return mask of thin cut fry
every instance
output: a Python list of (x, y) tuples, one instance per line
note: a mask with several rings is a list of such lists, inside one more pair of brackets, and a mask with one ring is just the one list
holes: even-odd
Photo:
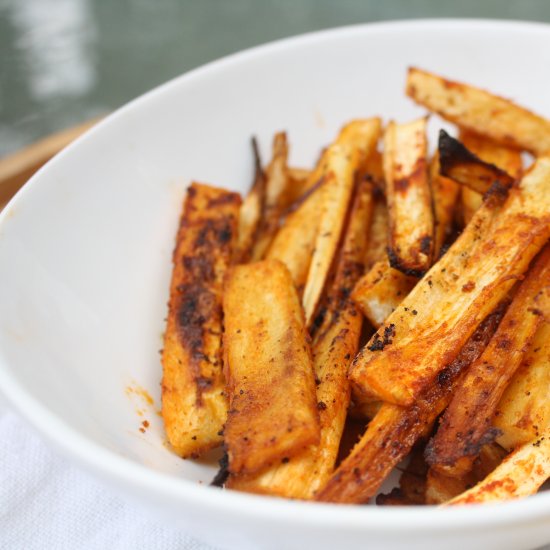
[(390, 267), (388, 261), (382, 261), (375, 264), (371, 270), (359, 280), (353, 290), (351, 297), (360, 310), (375, 328), (379, 327), (384, 321), (397, 307), (417, 283), (418, 279), (406, 275), (401, 272)]
[(226, 279), (223, 300), (225, 329), (224, 338), (225, 371), (229, 398), (229, 410), (224, 432), (230, 471), (234, 473), (253, 473), (282, 459), (292, 457), (306, 447), (319, 442), (319, 426), (313, 369), (308, 335), (303, 323), (303, 315), (297, 294), (288, 271), (281, 262), (271, 260), (234, 267)]
[(432, 264), (434, 225), (430, 188), (428, 179), (427, 156), (426, 117), (407, 124), (397, 124), (391, 121), (385, 130), (384, 139), (383, 163), (386, 185), (386, 196), (389, 214), (389, 231), (388, 254), (391, 266), (409, 275), (422, 276)]
[(368, 147), (367, 138), (357, 131), (356, 127), (370, 129), (371, 121), (376, 121), (380, 124), (379, 119), (369, 119), (365, 121), (355, 121), (345, 126), (340, 132), (333, 145), (324, 152), (316, 168), (311, 174), (307, 184), (306, 199), (300, 202), (299, 206), (287, 216), (283, 225), (276, 234), (266, 255), (266, 259), (276, 259), (282, 261), (288, 268), (292, 276), (294, 283), (301, 295), (307, 279), (313, 253), (315, 249), (326, 196), (324, 188), (330, 173), (327, 162), (329, 157), (331, 148), (357, 148)]
[(452, 400), (443, 417), (440, 427), (426, 449), (427, 462), (436, 470), (447, 475), (462, 476), (472, 468), (474, 460), (484, 444), (495, 438), (496, 433), (492, 426), (492, 419), (505, 388), (523, 358), (525, 346), (529, 345), (545, 316), (550, 320), (550, 246), (546, 246), (519, 288), (498, 329), (485, 351), (471, 367), (455, 393)]
[(448, 505), (457, 505), (492, 502), (526, 497), (535, 493), (550, 476), (550, 429), (547, 429), (541, 436), (522, 446), (512, 453), (490, 474), (476, 486), (450, 501)]
[(413, 406), (406, 408), (391, 404), (384, 403), (369, 424), (365, 433), (352, 452), (340, 465), (316, 496), (316, 500), (329, 502), (350, 503), (364, 503), (374, 496), (382, 483), (396, 465), (408, 454), (415, 443), (420, 437), (429, 433), (437, 417), (447, 405), (457, 381), (468, 365), (480, 355), (495, 330), (502, 316), (501, 307), (483, 321), (455, 359), (445, 370), (445, 375), (441, 377), (441, 382), (433, 385), (417, 401)]
[(323, 325), (317, 333), (313, 346), (315, 376), (318, 382), (317, 395), (321, 432), (320, 445), (312, 445), (302, 453), (255, 476), (230, 476), (227, 486), (231, 488), (251, 492), (272, 494), (293, 498), (310, 499), (331, 474), (337, 457), (349, 400), (349, 384), (346, 376), (348, 366), (358, 347), (361, 325), (361, 316), (357, 314), (352, 303), (346, 298), (349, 290), (359, 275), (361, 262), (366, 244), (367, 230), (372, 206), (371, 185), (365, 181), (358, 188), (332, 286)]
[(256, 138), (252, 138), (252, 145), (255, 170), (254, 181), (252, 187), (242, 203), (239, 216), (238, 243), (235, 258), (238, 263), (243, 263), (249, 260), (254, 242), (260, 222), (265, 198), (265, 191), (266, 179), (261, 164)]
[(443, 367), (450, 362), (481, 320), (508, 292), (516, 279), (522, 276), (532, 259), (550, 237), (550, 157), (541, 157), (523, 179), (520, 186), (512, 189), (504, 205), (485, 203), (448, 251), (411, 292), (354, 360), (350, 373), (351, 380), (365, 396), (404, 405), (411, 405), (421, 392), (436, 378)]
[[(520, 151), (496, 143), (491, 140), (467, 131), (460, 131), (460, 141), (473, 153), (486, 162), (494, 164), (516, 179), (520, 178), (523, 168), (523, 163)], [(482, 195), (466, 187), (462, 187), (462, 206), (464, 222), (468, 224), (475, 212), (480, 207), (483, 200)]]
[(416, 102), (463, 128), (508, 146), (526, 150), (538, 156), (550, 152), (550, 121), (514, 104), (507, 100), (475, 87), (452, 81), (416, 68), (409, 68), (406, 86), (406, 94)]
[(326, 166), (324, 174), (323, 197), (323, 208), (303, 296), (303, 303), (307, 325), (311, 326), (341, 237), (352, 194), (355, 177), (355, 173), (375, 148), (380, 132), (380, 118), (353, 121), (342, 130), (343, 138), (336, 144), (331, 146), (326, 154)]
[(235, 247), (240, 203), (240, 195), (201, 184), (193, 183), (188, 190), (178, 232), (173, 258), (173, 266), (168, 315), (162, 357), (163, 370), (162, 389), (162, 413), (168, 439), (176, 453), (184, 457), (196, 456), (222, 443), (220, 432), (226, 419), (227, 410), (222, 369), (221, 342), (222, 318), (222, 281)]
[(439, 156), (437, 152), (432, 159), (430, 167), (430, 179), (432, 192), (434, 216), (434, 258), (437, 259), (440, 255), (444, 245), (448, 240), (452, 232), (456, 205), (460, 194), (461, 188), (457, 183), (450, 179), (440, 175)]
[(494, 164), (484, 161), (464, 146), (461, 142), (447, 134), (444, 130), (440, 130), (438, 150), (441, 174), (481, 194), (485, 194), (494, 186), (499, 186), (505, 189), (509, 188), (516, 179)]
[(521, 364), (508, 385), (498, 405), (493, 422), (495, 427), (503, 433), (496, 439), (501, 445), (511, 451), (518, 446), (524, 444), (540, 435), (541, 430), (550, 425), (550, 400), (549, 396), (550, 380), (550, 320), (542, 323), (527, 350)]
[(262, 259), (271, 243), (274, 235), (277, 231), (280, 217), (285, 208), (287, 201), (286, 196), (288, 192), (290, 182), (289, 178), (287, 165), (288, 153), (288, 146), (285, 132), (278, 132), (274, 137), (272, 159), (266, 170), (265, 197), (260, 223), (252, 252), (252, 260), (255, 261)]

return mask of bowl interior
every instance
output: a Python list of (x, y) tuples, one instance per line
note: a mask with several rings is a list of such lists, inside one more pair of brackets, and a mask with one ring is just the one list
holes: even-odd
[[(245, 192), (252, 179), (252, 162), (249, 141), (252, 134), (259, 137), (264, 159), (268, 158), (272, 133), (285, 128), (291, 143), (291, 165), (310, 167), (321, 149), (350, 118), (377, 116), (404, 121), (425, 113), (404, 96), (405, 71), (410, 64), (490, 89), (549, 117), (550, 61), (550, 30), (542, 26), (485, 22), (435, 21), (349, 28), (285, 41), (229, 58), (183, 76), (130, 104), (77, 142), (37, 174), (4, 211), (0, 228), (0, 263), (3, 272), (0, 299), (0, 384), (31, 421), (47, 410), (66, 426), (98, 445), (141, 465), (184, 479), (208, 483), (215, 470), (212, 462), (181, 461), (167, 449), (159, 415), (161, 366), (159, 361), (175, 232), (185, 187), (193, 179)], [(442, 124), (432, 119), (432, 132)]]

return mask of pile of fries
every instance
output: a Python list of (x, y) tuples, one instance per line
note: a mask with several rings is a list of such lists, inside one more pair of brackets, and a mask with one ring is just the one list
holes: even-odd
[[(550, 476), (550, 122), (488, 92), (413, 68), (407, 74), (406, 93), (413, 100), (457, 127), (457, 139), (441, 131), (435, 154), (428, 156), (427, 117), (403, 123), (391, 121), (384, 127), (380, 118), (352, 120), (323, 152), (313, 170), (290, 168), (286, 133), (275, 134), (271, 160), (264, 170), (254, 141), (255, 179), (247, 196), (195, 182), (188, 189), (176, 243), (163, 355), (162, 410), (167, 436), (176, 454), (193, 459), (220, 445), (226, 452), (215, 484), (242, 491), (336, 503), (364, 503), (375, 497), (389, 473), (408, 456), (398, 489), (376, 498), (378, 504), (464, 504), (516, 498), (536, 493)], [(525, 151), (534, 157), (527, 165)]]

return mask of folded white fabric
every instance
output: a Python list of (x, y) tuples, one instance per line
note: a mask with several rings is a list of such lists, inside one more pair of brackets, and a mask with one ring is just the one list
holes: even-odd
[(212, 550), (213, 549), (176, 529), (160, 525), (143, 511), (111, 492), (88, 475), (54, 453), (25, 424), (17, 415), (0, 404), (0, 549), (18, 550), (53, 549), (57, 550), (154, 549)]

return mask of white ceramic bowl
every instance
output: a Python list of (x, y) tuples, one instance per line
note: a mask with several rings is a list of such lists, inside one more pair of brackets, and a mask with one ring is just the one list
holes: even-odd
[[(257, 134), (266, 154), (274, 131), (285, 128), (290, 134), (292, 165), (310, 165), (341, 124), (354, 117), (377, 115), (407, 120), (423, 112), (403, 95), (406, 66), (414, 65), (481, 86), (514, 99), (550, 118), (550, 26), (488, 21), (433, 20), (377, 24), (338, 29), (286, 40), (238, 54), (191, 72), (125, 106), (64, 151), (34, 177), (2, 213), (0, 228), (0, 387), (22, 415), (65, 454), (109, 483), (160, 513), (166, 519), (221, 547), (256, 548), (336, 548), (347, 547), (449, 549), (458, 548), (531, 548), (550, 541), (550, 493), (541, 494), (525, 500), (500, 505), (454, 509), (340, 506), (294, 502), (222, 491), (207, 486), (215, 467), (178, 459), (165, 446), (161, 422), (158, 416), (160, 368), (159, 355), (171, 265), (170, 260), (179, 211), (186, 184), (194, 179), (245, 191), (251, 179), (250, 135)], [(155, 401), (150, 405), (138, 388), (144, 388)], [(138, 431), (143, 419), (151, 423), (145, 434)]]

